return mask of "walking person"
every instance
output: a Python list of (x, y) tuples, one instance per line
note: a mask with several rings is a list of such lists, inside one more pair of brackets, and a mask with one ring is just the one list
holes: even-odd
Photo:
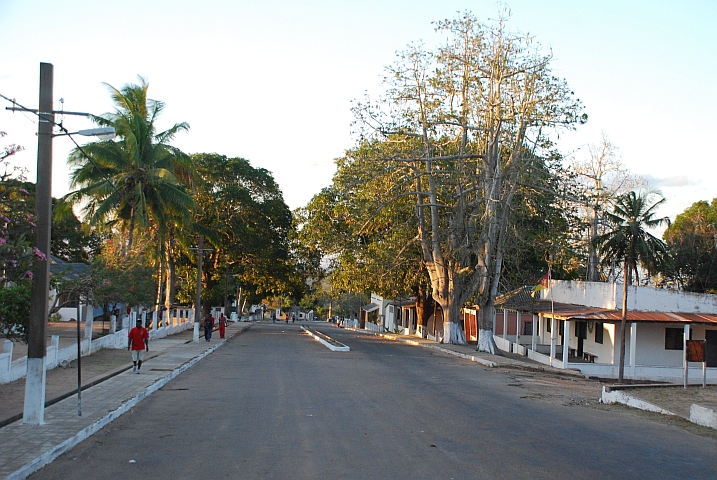
[(136, 322), (136, 326), (129, 331), (128, 338), (128, 350), (131, 350), (133, 363), (133, 371), (140, 375), (141, 366), (144, 360), (145, 351), (148, 351), (149, 332), (142, 325), (142, 320), (138, 319)]
[(274, 310), (272, 313), (272, 323), (276, 323), (276, 313)]
[(208, 342), (211, 340), (212, 332), (214, 324), (214, 318), (210, 313), (205, 319), (204, 325), (205, 337), (206, 341)]
[(223, 312), (221, 314), (218, 320), (219, 326), (220, 339), (224, 339), (225, 337), (225, 332), (227, 324), (227, 320)]
[(292, 323), (295, 323), (296, 317), (295, 313), (292, 313)]

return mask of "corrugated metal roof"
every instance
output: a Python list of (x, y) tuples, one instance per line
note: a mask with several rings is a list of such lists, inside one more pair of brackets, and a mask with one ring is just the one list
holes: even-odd
[(372, 312), (378, 309), (379, 307), (380, 306), (373, 303), (370, 303), (363, 306), (362, 309), (363, 310), (367, 312)]
[[(588, 306), (555, 302), (548, 300), (531, 298), (525, 287), (511, 292), (496, 299), (496, 306), (509, 310), (538, 314), (562, 320), (580, 320), (612, 322), (620, 322), (622, 318), (622, 310), (600, 308)], [(717, 325), (717, 314), (688, 313), (676, 312), (658, 312), (632, 311), (628, 310), (626, 321), (631, 322), (672, 323), (693, 323)]]

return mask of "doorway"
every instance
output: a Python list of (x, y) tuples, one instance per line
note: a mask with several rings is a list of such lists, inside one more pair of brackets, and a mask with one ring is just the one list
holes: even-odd
[(705, 359), (707, 367), (717, 367), (717, 330), (706, 330), (706, 334)]

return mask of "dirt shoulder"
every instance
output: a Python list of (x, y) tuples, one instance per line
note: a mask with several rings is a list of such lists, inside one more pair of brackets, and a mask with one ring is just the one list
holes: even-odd
[(688, 420), (690, 405), (694, 403), (717, 409), (717, 386), (709, 386), (705, 389), (695, 386), (686, 389), (679, 387), (630, 388), (622, 390), (642, 400), (652, 403), (676, 414), (675, 416), (643, 411), (620, 404), (608, 405), (601, 403), (602, 389), (603, 385), (614, 385), (614, 380), (605, 381), (584, 379), (578, 377), (537, 371), (498, 367), (490, 370), (507, 375), (513, 380), (510, 385), (524, 391), (522, 398), (535, 401), (545, 402), (567, 406), (583, 407), (615, 412), (622, 414), (635, 416), (645, 420), (678, 427), (690, 433), (710, 438), (717, 439), (717, 429), (697, 425)]

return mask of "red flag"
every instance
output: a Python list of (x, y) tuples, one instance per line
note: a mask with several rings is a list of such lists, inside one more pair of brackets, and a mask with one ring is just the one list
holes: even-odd
[(531, 292), (531, 296), (533, 296), (538, 292), (545, 289), (549, 286), (550, 275), (549, 273), (545, 275), (544, 275), (539, 281), (533, 288)]

